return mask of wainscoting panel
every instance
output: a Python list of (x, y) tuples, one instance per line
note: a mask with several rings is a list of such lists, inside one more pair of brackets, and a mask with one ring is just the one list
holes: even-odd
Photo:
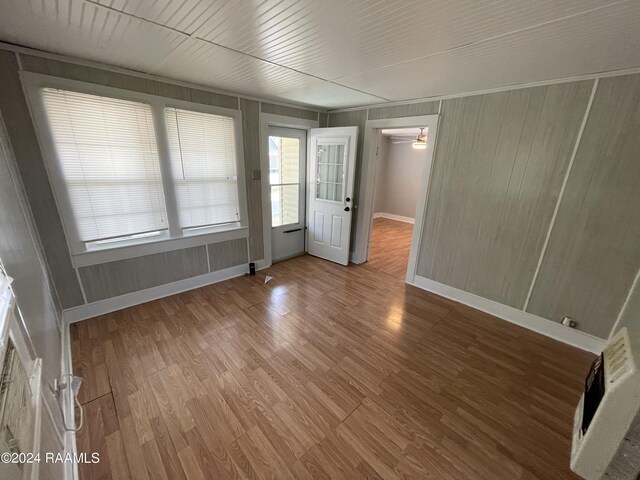
[(207, 245), (208, 250), (210, 270), (212, 272), (247, 263), (248, 261), (248, 252), (247, 241), (244, 237), (239, 239), (231, 240)]
[(199, 246), (190, 248), (161, 253), (101, 264), (78, 268), (78, 270), (88, 303), (149, 288), (208, 273), (206, 246)]

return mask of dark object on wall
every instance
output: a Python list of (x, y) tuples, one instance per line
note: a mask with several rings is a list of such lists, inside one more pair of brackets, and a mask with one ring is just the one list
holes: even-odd
[(251, 272), (249, 272), (251, 276), (255, 276), (256, 271), (255, 267), (255, 263), (251, 262), (249, 265), (250, 271)]

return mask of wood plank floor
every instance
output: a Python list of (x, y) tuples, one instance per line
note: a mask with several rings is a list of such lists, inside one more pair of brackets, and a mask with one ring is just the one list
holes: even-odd
[(407, 267), (413, 231), (413, 224), (393, 220), (385, 218), (377, 218), (373, 220), (372, 231), (370, 242), (369, 266), (388, 274), (398, 278), (404, 279), (406, 275)]
[[(405, 285), (399, 275), (379, 270), (373, 260), (369, 265), (344, 267), (305, 255), (276, 265), (268, 271), (275, 279), (264, 285), (264, 272), (202, 288), (71, 325), (74, 373), (85, 378), (79, 395), (85, 409), (86, 425), (78, 434), (79, 451), (101, 453), (101, 463), (80, 465), (81, 479), (131, 478), (136, 479), (326, 479), (399, 478), (462, 479), (552, 479), (577, 478), (568, 470), (571, 420), (591, 355), (477, 311)], [(378, 265), (393, 263), (377, 252)]]

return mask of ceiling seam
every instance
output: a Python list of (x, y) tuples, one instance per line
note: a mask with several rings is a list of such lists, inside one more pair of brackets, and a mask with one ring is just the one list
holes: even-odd
[(561, 22), (576, 17), (623, 4), (628, 3), (633, 0), (621, 0), (616, 2), (610, 3), (572, 14), (563, 16), (533, 25), (495, 35), (478, 40), (459, 45), (445, 50), (441, 50), (400, 62), (395, 63), (360, 72), (354, 74), (346, 75), (334, 78), (333, 80), (347, 78), (358, 75), (364, 75), (390, 68), (408, 64), (417, 61), (436, 56), (453, 52), (493, 40), (514, 35), (519, 33), (549, 25), (555, 23)]
[[(173, 53), (184, 43), (190, 39), (195, 39), (256, 60), (306, 76), (312, 78), (339, 86), (353, 91), (387, 101), (392, 101), (385, 97), (342, 84), (338, 82), (315, 75), (262, 58), (203, 38), (197, 36), (195, 32), (191, 34), (155, 21), (102, 4), (94, 0), (81, 0), (84, 2), (93, 6), (105, 9), (116, 14), (127, 16), (171, 31), (178, 34), (187, 37), (181, 42), (170, 52), (155, 66), (151, 69), (147, 69), (145, 73), (155, 73)], [(289, 90), (286, 90), (278, 93), (283, 93)]]

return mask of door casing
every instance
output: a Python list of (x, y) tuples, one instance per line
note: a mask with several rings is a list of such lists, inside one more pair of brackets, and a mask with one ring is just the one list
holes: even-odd
[[(279, 261), (299, 255), (307, 251), (305, 228), (306, 224), (307, 156), (308, 145), (307, 144), (307, 136), (308, 130), (296, 128), (286, 128), (269, 125), (269, 135), (293, 138), (298, 138), (300, 141), (300, 168), (298, 180), (299, 184), (298, 207), (299, 205), (298, 219), (297, 223), (278, 226), (271, 225), (270, 231), (272, 244), (272, 261)], [(264, 175), (271, 175), (268, 170)], [(271, 191), (271, 185), (269, 181), (269, 188)], [(272, 200), (268, 203), (272, 206)]]
[[(271, 219), (270, 187), (268, 174), (269, 170), (268, 133), (269, 126), (303, 129), (308, 130), (319, 126), (318, 120), (311, 120), (281, 115), (265, 113), (260, 112), (260, 170), (262, 173), (260, 178), (261, 186), (262, 220), (263, 244), (264, 254), (262, 259), (255, 259), (251, 258), (250, 261), (255, 262), (257, 269), (261, 269), (271, 266), (272, 262)], [(253, 172), (249, 172), (248, 178), (254, 178)]]
[(437, 137), (439, 114), (376, 120), (368, 120), (365, 125), (364, 133), (363, 162), (361, 173), (355, 236), (351, 261), (356, 264), (367, 262), (369, 255), (369, 242), (373, 217), (373, 209), (376, 167), (377, 167), (376, 132), (381, 128), (428, 127), (428, 136), (429, 140), (425, 152), (425, 163), (421, 172), (420, 186), (406, 280), (409, 284), (413, 282), (418, 258), (418, 251), (421, 241), (432, 167)]

